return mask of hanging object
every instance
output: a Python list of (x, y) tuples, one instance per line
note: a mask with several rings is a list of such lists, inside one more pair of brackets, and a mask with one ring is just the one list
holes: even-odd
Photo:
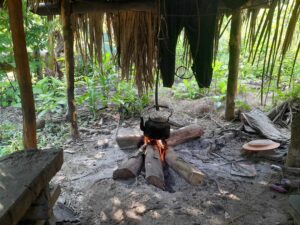
[(172, 87), (174, 80), (175, 70), (176, 48), (178, 37), (183, 28), (189, 42), (193, 61), (192, 69), (197, 81), (199, 87), (209, 87), (211, 82), (213, 69), (212, 68), (213, 54), (218, 4), (219, 0), (192, 0), (188, 1), (184, 0), (179, 0), (175, 1), (169, 0), (162, 0), (160, 4), (161, 6), (161, 15), (159, 41), (159, 67), (163, 81), (163, 85), (166, 87)]

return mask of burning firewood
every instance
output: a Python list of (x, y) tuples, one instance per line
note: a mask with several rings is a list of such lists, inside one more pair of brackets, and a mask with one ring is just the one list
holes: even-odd
[(166, 163), (176, 172), (182, 177), (189, 183), (193, 185), (200, 185), (202, 182), (205, 176), (205, 175), (196, 168), (190, 164), (186, 162), (174, 152), (172, 148), (169, 148), (166, 152)]
[(163, 171), (163, 167), (159, 151), (156, 148), (156, 146), (148, 145), (146, 149), (145, 167), (146, 173), (146, 180), (151, 184), (164, 190), (165, 188), (164, 176)]
[[(192, 139), (201, 137), (204, 133), (200, 126), (195, 124), (178, 129), (178, 130), (171, 131), (171, 136), (166, 140), (169, 147), (170, 146), (174, 146), (185, 142)], [(119, 132), (116, 138), (116, 140), (120, 148), (120, 149), (124, 149), (137, 148), (143, 139), (143, 135), (133, 131), (127, 128), (126, 129), (122, 128)]]
[(183, 143), (188, 140), (200, 137), (205, 132), (197, 125), (191, 125), (172, 132), (168, 139), (155, 139), (159, 135), (155, 133), (155, 138), (146, 136), (129, 134), (127, 135), (123, 133), (119, 135), (119, 140), (117, 136), (117, 141), (120, 147), (136, 146), (141, 143), (144, 143), (137, 153), (125, 160), (113, 174), (113, 179), (129, 179), (137, 176), (143, 165), (143, 155), (145, 155), (145, 177), (148, 183), (164, 190), (166, 188), (163, 170), (163, 166), (167, 164), (179, 175), (183, 177), (187, 182), (193, 185), (200, 185), (204, 179), (205, 175), (192, 165), (186, 162), (174, 152), (170, 146), (172, 146)]
[(136, 177), (139, 173), (142, 167), (143, 163), (143, 158), (145, 146), (142, 146), (140, 149), (127, 159), (122, 162), (118, 168), (118, 169), (113, 172), (113, 179), (128, 179)]

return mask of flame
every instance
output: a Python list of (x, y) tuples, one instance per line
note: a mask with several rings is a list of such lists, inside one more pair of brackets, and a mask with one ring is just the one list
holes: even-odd
[(163, 163), (165, 160), (165, 156), (167, 149), (167, 145), (166, 141), (162, 140), (152, 139), (148, 138), (150, 137), (144, 136), (144, 144), (149, 144), (155, 147), (159, 152), (160, 158)]

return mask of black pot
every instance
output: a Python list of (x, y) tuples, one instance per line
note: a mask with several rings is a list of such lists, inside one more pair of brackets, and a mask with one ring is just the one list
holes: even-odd
[(170, 137), (170, 125), (168, 122), (164, 122), (152, 120), (150, 118), (144, 123), (143, 117), (141, 117), (141, 121), (140, 126), (141, 130), (144, 132), (144, 136), (146, 136), (152, 139), (158, 139), (156, 140), (162, 139), (166, 139)]

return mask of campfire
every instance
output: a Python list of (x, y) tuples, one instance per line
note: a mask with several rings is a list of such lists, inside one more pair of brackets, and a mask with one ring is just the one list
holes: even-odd
[(193, 185), (200, 185), (204, 179), (204, 174), (192, 165), (186, 162), (176, 154), (172, 147), (192, 139), (201, 137), (204, 132), (198, 125), (192, 125), (184, 127), (174, 131), (170, 131), (170, 125), (160, 121), (147, 120), (144, 126), (144, 121), (141, 119), (141, 129), (144, 135), (136, 134), (128, 129), (125, 129), (117, 134), (117, 143), (121, 149), (131, 147), (135, 147), (139, 149), (136, 152), (130, 156), (119, 165), (118, 169), (114, 171), (113, 176), (114, 179), (130, 179), (138, 176), (141, 171), (145, 169), (145, 178), (149, 184), (151, 184), (163, 190), (167, 189), (164, 176), (164, 167), (168, 166), (189, 183)]

